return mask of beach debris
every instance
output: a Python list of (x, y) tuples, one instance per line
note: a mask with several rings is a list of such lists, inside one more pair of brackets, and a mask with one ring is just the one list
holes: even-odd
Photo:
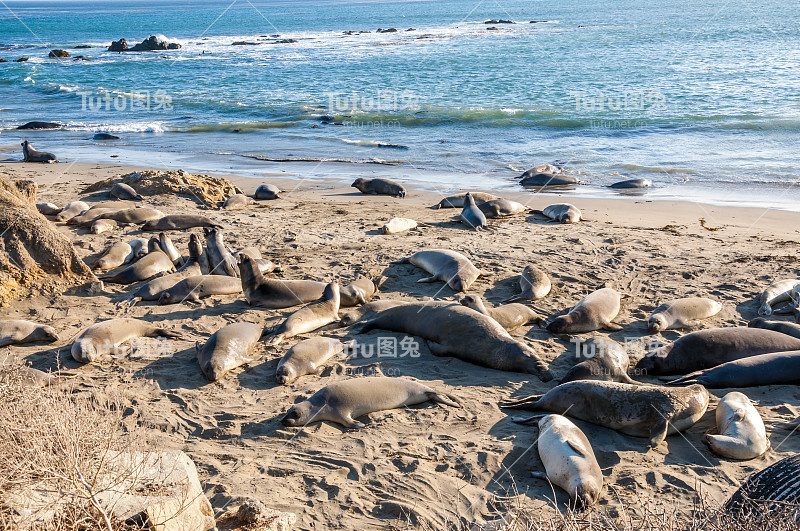
[(711, 227), (706, 225), (706, 221), (705, 218), (699, 218), (699, 220), (701, 227), (708, 231), (713, 232), (719, 231), (721, 227)]

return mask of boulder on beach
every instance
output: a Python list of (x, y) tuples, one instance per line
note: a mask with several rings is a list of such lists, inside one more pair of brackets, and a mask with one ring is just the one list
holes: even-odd
[(54, 49), (49, 52), (48, 57), (51, 58), (68, 58), (72, 56), (67, 52), (67, 51), (59, 49)]

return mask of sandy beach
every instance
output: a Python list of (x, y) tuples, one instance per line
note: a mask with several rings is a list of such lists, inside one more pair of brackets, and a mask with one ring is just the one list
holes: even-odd
[[(46, 370), (65, 368), (80, 374), (72, 382), (78, 391), (119, 394), (128, 421), (144, 426), (162, 448), (184, 450), (197, 465), (205, 492), (219, 514), (237, 497), (255, 497), (273, 508), (298, 514), (297, 529), (371, 529), (491, 521), (506, 513), (540, 511), (544, 515), (566, 506), (567, 494), (530, 474), (544, 469), (534, 446), (539, 429), (515, 424), (498, 406), (499, 400), (543, 393), (555, 386), (528, 375), (489, 369), (448, 357), (435, 357), (420, 340), (418, 356), (334, 359), (320, 376), (306, 376), (285, 387), (275, 380), (276, 363), (296, 339), (270, 348), (259, 342), (256, 360), (210, 384), (198, 366), (194, 346), (228, 323), (245, 322), (274, 327), (295, 309), (269, 310), (250, 307), (241, 294), (165, 306), (145, 301), (129, 309), (118, 303), (136, 288), (106, 283), (104, 291), (93, 295), (76, 288), (54, 298), (42, 296), (20, 300), (0, 309), (2, 319), (26, 319), (55, 326), (62, 339), (51, 345), (10, 346), (8, 360)], [(723, 302), (722, 312), (702, 323), (702, 328), (744, 326), (757, 315), (756, 298), (771, 281), (799, 276), (800, 213), (758, 208), (721, 207), (689, 202), (651, 201), (643, 197), (612, 199), (571, 198), (525, 192), (501, 193), (533, 209), (568, 200), (582, 210), (585, 221), (572, 225), (549, 224), (530, 212), (490, 222), (491, 231), (474, 232), (458, 222), (459, 209), (430, 209), (442, 196), (410, 188), (405, 199), (363, 195), (340, 179), (228, 178), (248, 195), (265, 181), (285, 189), (282, 200), (262, 201), (240, 211), (209, 210), (187, 197), (147, 196), (143, 203), (168, 213), (202, 213), (224, 226), (227, 246), (237, 250), (251, 245), (284, 268), (275, 278), (350, 282), (362, 274), (377, 279), (379, 300), (456, 300), (461, 295), (439, 282), (419, 284), (426, 272), (412, 266), (388, 263), (426, 248), (446, 248), (466, 254), (484, 273), (469, 289), (494, 305), (516, 292), (515, 280), (527, 263), (541, 267), (554, 282), (551, 294), (531, 305), (549, 319), (567, 310), (592, 291), (608, 285), (626, 296), (617, 320), (623, 331), (591, 333), (629, 342), (650, 340), (673, 341), (686, 331), (670, 331), (650, 336), (645, 320), (660, 303), (684, 296), (708, 296)], [(757, 459), (742, 462), (716, 457), (700, 441), (714, 425), (714, 407), (727, 390), (714, 390), (707, 414), (689, 430), (648, 451), (647, 441), (576, 420), (591, 443), (607, 483), (598, 508), (618, 517), (650, 509), (687, 515), (698, 498), (722, 504), (749, 474), (800, 450), (800, 436), (772, 427), (800, 416), (800, 393), (795, 385), (745, 388), (766, 423), (773, 449)], [(426, 404), (376, 413), (361, 419), (367, 426), (354, 431), (326, 421), (300, 429), (284, 428), (278, 420), (293, 405), (333, 381), (373, 374), (413, 378), (461, 399), (463, 408)], [(107, 363), (79, 364), (71, 359), (68, 348), (79, 331), (98, 321), (125, 316), (156, 322), (181, 334), (167, 352), (138, 352)], [(37, 201), (62, 205), (80, 198), (89, 204), (110, 199), (106, 193), (84, 194), (80, 190), (97, 181), (140, 169), (105, 164), (63, 163), (48, 165), (1, 163), (0, 174), (10, 179), (33, 179), (39, 186)], [(524, 326), (511, 334), (533, 346), (559, 379), (576, 361), (574, 344), (537, 326)], [(84, 228), (57, 224), (89, 266), (115, 241), (128, 241), (143, 234), (135, 224), (94, 236)], [(331, 326), (313, 334), (352, 339), (370, 345), (387, 336), (402, 342), (404, 335), (381, 331), (355, 336), (350, 329)], [(419, 228), (395, 235), (381, 235), (379, 228), (393, 216), (415, 219)], [(189, 234), (197, 230), (169, 232), (178, 250), (186, 256)]]

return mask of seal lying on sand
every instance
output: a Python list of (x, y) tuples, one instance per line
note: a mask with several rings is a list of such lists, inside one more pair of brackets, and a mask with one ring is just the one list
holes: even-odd
[(251, 360), (253, 348), (263, 333), (263, 327), (250, 323), (235, 323), (226, 326), (216, 332), (209, 338), (201, 349), (199, 343), (195, 344), (197, 359), (202, 371), (210, 381), (216, 381), (229, 371)]
[(363, 305), (353, 310), (349, 311), (342, 316), (340, 320), (340, 326), (345, 327), (353, 324), (362, 320), (373, 318), (378, 313), (383, 310), (406, 304), (406, 301), (384, 300), (378, 300)]
[(767, 353), (800, 350), (800, 340), (778, 332), (754, 328), (732, 327), (702, 330), (684, 335), (672, 343), (663, 346), (649, 352), (638, 362), (636, 368), (653, 375), (663, 375), (684, 374), (713, 367), (731, 361)]
[(409, 303), (382, 311), (373, 318), (363, 323), (356, 333), (365, 333), (376, 328), (415, 335), (425, 339), (430, 350), (435, 356), (452, 356), (473, 363), (495, 369), (534, 374), (543, 381), (549, 381), (553, 376), (531, 346), (513, 338), (494, 319), (459, 304), (436, 305), (425, 303)]
[(577, 223), (583, 219), (581, 211), (573, 205), (566, 203), (561, 203), (548, 206), (540, 213), (552, 221), (565, 224)]
[(441, 200), (438, 204), (433, 206), (432, 209), (451, 208), (463, 208), (465, 201), (465, 196), (469, 193), (478, 204), (493, 200), (500, 199), (498, 196), (482, 192), (467, 192), (446, 197)]
[(55, 221), (60, 222), (66, 222), (75, 217), (88, 210), (89, 210), (89, 206), (85, 202), (81, 201), (75, 201), (70, 203), (55, 216)]
[(159, 305), (173, 304), (177, 304), (184, 301), (197, 302), (202, 298), (214, 295), (225, 295), (241, 293), (242, 287), (241, 282), (237, 278), (224, 275), (198, 275), (185, 278), (170, 288), (162, 291), (158, 301)]
[(162, 337), (176, 339), (180, 339), (181, 335), (177, 332), (171, 331), (137, 319), (123, 318), (119, 319), (113, 319), (94, 324), (83, 331), (73, 343), (71, 349), (72, 357), (78, 362), (87, 363), (102, 359), (113, 353), (117, 353), (119, 345), (130, 339), (138, 337)]
[(405, 188), (401, 185), (386, 179), (370, 179), (358, 178), (353, 182), (352, 187), (356, 188), (364, 194), (381, 195), (387, 195), (400, 198), (404, 198), (406, 194)]
[(519, 294), (502, 301), (504, 303), (509, 303), (521, 300), (536, 300), (545, 297), (551, 290), (551, 281), (545, 272), (535, 266), (527, 265), (523, 270), (518, 282), (520, 290)]
[(742, 460), (753, 459), (762, 455), (769, 449), (771, 445), (766, 433), (764, 422), (760, 415), (748, 397), (739, 392), (731, 392), (724, 396), (717, 406), (715, 415), (718, 435), (706, 434), (703, 439), (703, 443), (713, 452), (724, 457)]
[(796, 338), (800, 339), (800, 324), (783, 321), (768, 321), (760, 317), (752, 320), (748, 323), (748, 327), (765, 329), (774, 331), (789, 335)]
[(701, 320), (709, 318), (717, 314), (722, 309), (722, 304), (712, 299), (696, 297), (678, 299), (661, 305), (655, 309), (648, 321), (648, 331), (655, 332), (665, 330), (683, 328), (693, 328), (699, 325)]
[(567, 314), (554, 319), (546, 328), (551, 333), (582, 333), (602, 329), (617, 331), (623, 329), (619, 325), (613, 324), (612, 320), (618, 315), (620, 308), (620, 294), (612, 288), (603, 288), (589, 294), (584, 298)]
[(575, 348), (581, 348), (581, 354), (589, 358), (573, 366), (562, 379), (559, 383), (581, 380), (593, 380), (619, 382), (637, 385), (641, 385), (630, 378), (627, 371), (630, 363), (628, 354), (623, 346), (612, 340), (601, 337), (593, 337), (586, 341), (577, 343)]
[(418, 252), (410, 256), (389, 263), (394, 264), (411, 264), (421, 268), (433, 275), (416, 281), (420, 283), (427, 283), (439, 280), (446, 282), (454, 291), (466, 291), (479, 276), (480, 272), (467, 257), (458, 252), (442, 249), (431, 249)]
[(108, 270), (113, 269), (129, 262), (136, 257), (130, 244), (126, 242), (117, 242), (108, 249), (106, 251), (95, 263), (93, 267), (94, 270)]
[(338, 283), (330, 283), (326, 287), (320, 299), (307, 305), (293, 313), (275, 330), (273, 335), (265, 342), (269, 346), (277, 345), (285, 339), (301, 334), (313, 331), (338, 320), (338, 313), (340, 300)]
[(513, 201), (505, 199), (496, 199), (480, 203), (478, 199), (475, 200), (480, 211), (488, 218), (495, 218), (511, 216), (523, 212), (528, 208), (523, 204)]
[(773, 306), (781, 302), (790, 301), (791, 297), (791, 292), (794, 287), (800, 284), (800, 280), (796, 279), (786, 279), (774, 283), (767, 288), (759, 297), (758, 303), (759, 307), (758, 311), (759, 315), (772, 315), (773, 311)]
[(199, 262), (200, 248), (199, 240), (195, 234), (191, 234), (189, 246), (190, 258), (183, 267), (174, 273), (151, 280), (137, 290), (128, 300), (129, 306), (132, 306), (142, 300), (148, 301), (153, 300), (158, 300), (163, 292), (172, 287), (180, 281), (191, 276), (197, 276), (202, 274)]
[(227, 210), (238, 210), (243, 209), (253, 204), (255, 200), (243, 194), (233, 194), (225, 200), (224, 204), (222, 205), (222, 209)]
[(281, 193), (280, 189), (276, 186), (271, 184), (266, 183), (259, 186), (256, 190), (254, 194), (253, 198), (257, 200), (272, 200), (280, 198), (279, 194)]
[[(656, 386), (641, 386), (615, 382), (587, 381), (582, 380), (562, 384), (541, 395), (530, 396), (521, 400), (501, 402), (500, 407), (552, 412), (575, 418), (612, 429), (632, 436), (649, 438), (650, 446), (656, 446), (665, 440), (667, 435), (685, 430), (695, 424), (706, 411), (710, 397), (708, 391), (701, 384), (683, 388), (671, 388)], [(528, 419), (514, 419), (518, 423), (528, 424), (539, 417), (535, 416)]]
[(27, 140), (21, 143), (23, 153), (23, 157), (24, 162), (45, 163), (52, 163), (57, 162), (57, 157), (50, 153), (37, 151), (33, 147)]
[(697, 383), (701, 384), (708, 388), (739, 388), (769, 385), (794, 384), (800, 381), (800, 350), (791, 351), (767, 353), (734, 360), (705, 370), (694, 372), (678, 379), (668, 382), (667, 385), (681, 385)]
[(110, 190), (110, 194), (115, 197), (122, 200), (143, 200), (143, 198), (135, 189), (128, 185), (124, 183), (115, 183)]
[(62, 209), (52, 203), (36, 203), (36, 207), (39, 212), (43, 215), (48, 216), (54, 216), (61, 212)]
[(316, 337), (301, 341), (290, 348), (281, 359), (276, 370), (276, 378), (281, 385), (289, 385), (302, 376), (314, 374), (319, 375), (324, 369), (323, 364), (330, 359), (346, 350), (355, 346), (354, 341), (344, 343), (335, 338), (321, 337)]
[(60, 338), (53, 327), (25, 320), (0, 320), (0, 347), (11, 345), (42, 341), (49, 342), (56, 341)]
[(541, 325), (543, 320), (539, 315), (530, 308), (523, 304), (517, 303), (508, 304), (494, 307), (487, 307), (483, 298), (476, 294), (469, 294), (461, 298), (459, 302), (463, 305), (490, 317), (499, 323), (502, 327), (508, 331), (514, 330), (519, 327), (529, 323), (534, 322)]
[(402, 378), (374, 377), (363, 377), (335, 382), (320, 390), (307, 400), (294, 405), (280, 421), (284, 426), (295, 427), (304, 426), (310, 422), (329, 421), (338, 423), (348, 428), (364, 428), (364, 424), (356, 420), (360, 416), (378, 411), (414, 405), (429, 401), (441, 403), (455, 407), (460, 407), (458, 401), (451, 396), (439, 393), (422, 383)]
[(131, 224), (140, 224), (152, 220), (164, 217), (164, 213), (159, 210), (150, 208), (131, 208), (129, 209), (122, 209), (115, 212), (109, 212), (102, 215), (97, 219), (112, 219), (118, 223)]
[(146, 231), (181, 230), (185, 230), (191, 228), (202, 227), (223, 228), (205, 216), (192, 214), (175, 214), (160, 217), (156, 219), (152, 219), (142, 225), (141, 230)]
[(174, 265), (168, 256), (162, 252), (156, 239), (152, 239), (148, 246), (148, 253), (142, 258), (116, 274), (99, 277), (103, 281), (120, 284), (130, 284), (152, 278), (160, 273), (170, 272), (174, 270)]

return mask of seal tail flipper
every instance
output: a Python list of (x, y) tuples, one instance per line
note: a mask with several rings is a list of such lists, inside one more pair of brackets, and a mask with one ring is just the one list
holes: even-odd
[(702, 373), (698, 371), (670, 381), (665, 382), (665, 386), (676, 386), (696, 384), (700, 383), (698, 380), (698, 376)]
[(430, 276), (432, 277), (427, 277), (417, 280), (417, 283), (431, 283), (436, 281), (439, 279), (435, 276)]
[(282, 342), (285, 337), (285, 335), (281, 333), (274, 335), (268, 339), (265, 343), (267, 346), (273, 346), (277, 345)]
[(548, 414), (539, 414), (524, 418), (520, 417), (513, 417), (512, 420), (515, 423), (519, 424), (532, 425), (539, 422), (538, 421), (544, 417)]
[(163, 328), (156, 328), (152, 334), (152, 337), (162, 337), (172, 339), (181, 339), (182, 335), (179, 332), (170, 330)]
[(503, 401), (499, 402), (499, 407), (504, 408), (508, 408), (529, 409), (528, 407), (523, 407), (531, 405), (530, 409), (534, 409), (535, 403), (544, 395), (531, 395), (531, 396), (524, 398), (520, 400), (512, 401)]
[(651, 447), (655, 447), (662, 443), (666, 438), (669, 424), (667, 419), (662, 419), (653, 426), (650, 431), (649, 444)]
[(506, 299), (502, 301), (501, 300), (501, 304), (507, 304), (523, 300), (527, 300), (520, 295), (522, 294), (518, 294)]
[(130, 308), (134, 306), (143, 299), (141, 298), (143, 297), (132, 297), (124, 301), (128, 303), (128, 308)]
[(440, 403), (454, 407), (462, 407), (461, 403), (455, 398), (450, 395), (446, 394), (438, 393), (434, 391), (430, 391), (425, 393), (429, 400), (436, 403)]
[(532, 471), (531, 473), (531, 477), (545, 481), (549, 481), (549, 477), (547, 476), (546, 472), (540, 472)]
[(406, 257), (396, 260), (390, 262), (390, 264), (406, 264), (410, 263), (409, 258), (410, 257)]
[(610, 331), (619, 331), (623, 330), (623, 327), (614, 323), (609, 321), (603, 324), (603, 329)]

